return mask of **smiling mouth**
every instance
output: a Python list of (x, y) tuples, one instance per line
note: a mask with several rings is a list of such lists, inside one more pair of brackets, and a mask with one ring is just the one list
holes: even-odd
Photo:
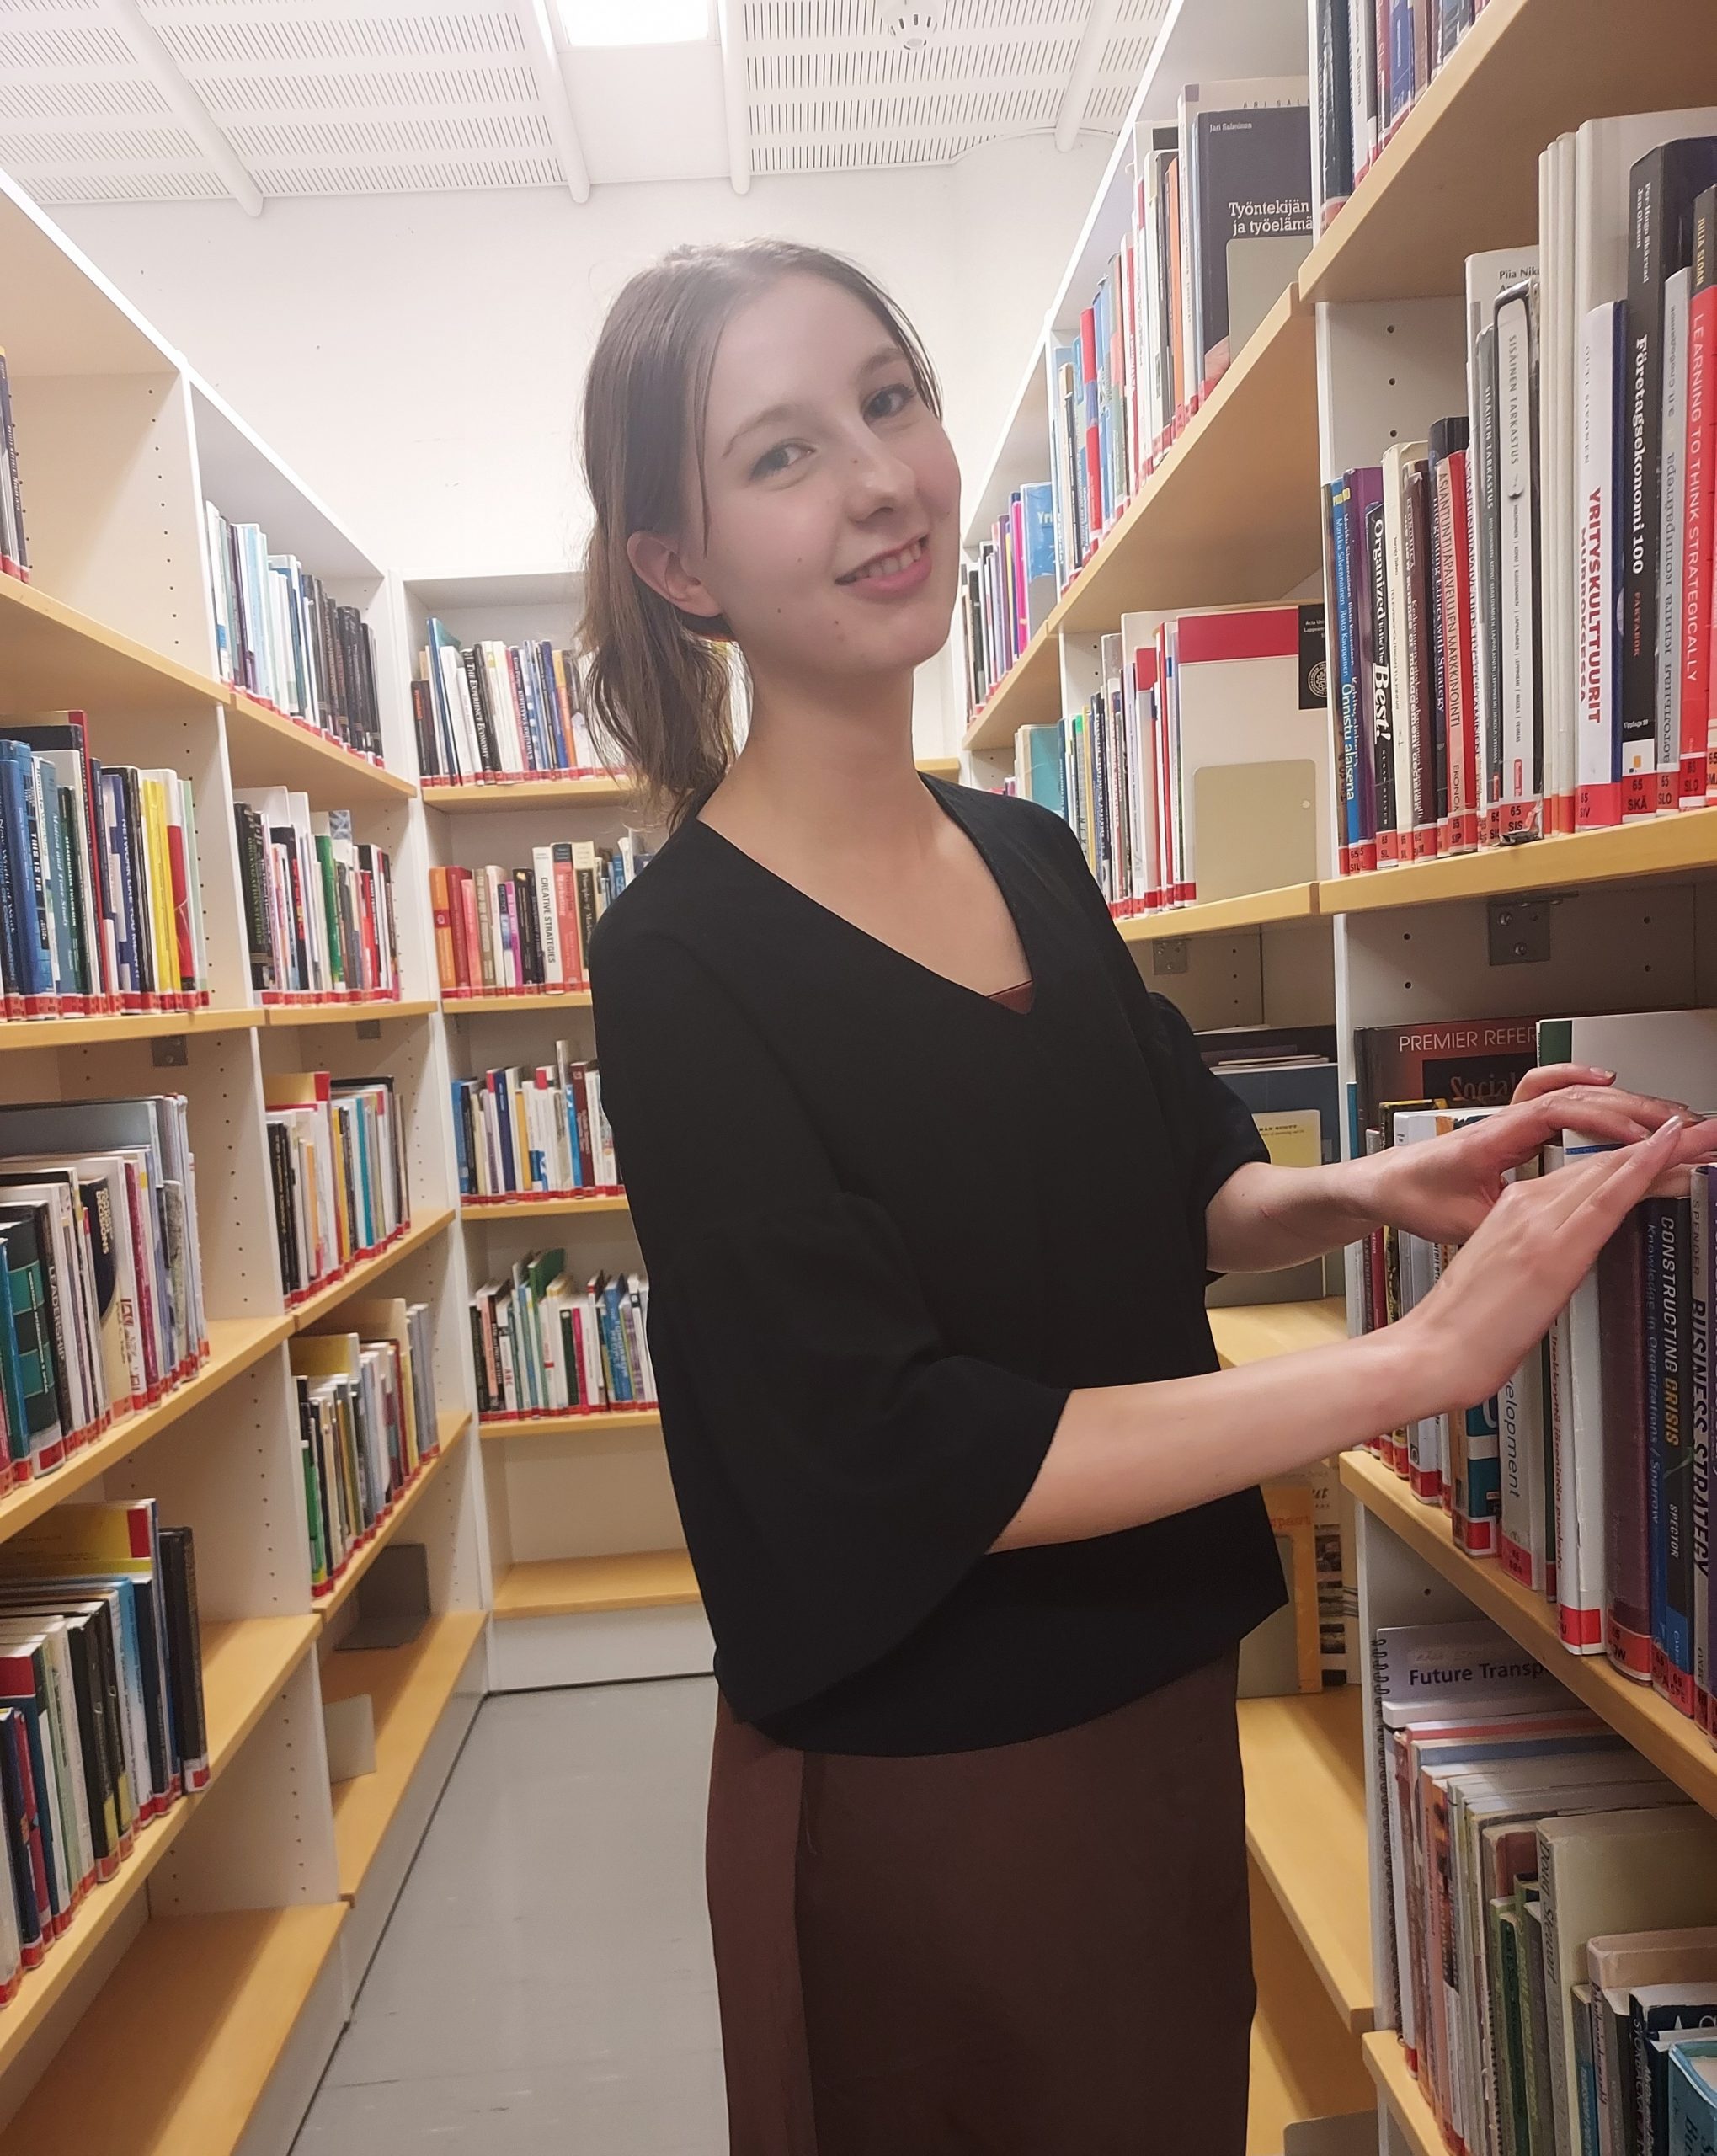
[(879, 556), (835, 580), (842, 585), (851, 585), (872, 579), (898, 574), (913, 566), (924, 555), (928, 540), (920, 537), (894, 552)]

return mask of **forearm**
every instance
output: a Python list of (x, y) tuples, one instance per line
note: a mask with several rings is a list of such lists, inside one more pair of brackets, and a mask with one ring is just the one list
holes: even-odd
[(1377, 1172), (1373, 1161), (1364, 1159), (1300, 1169), (1249, 1161), (1228, 1179), (1206, 1210), (1208, 1263), (1213, 1271), (1270, 1270), (1296, 1264), (1357, 1241), (1381, 1224)]
[(1032, 1488), (994, 1547), (1000, 1550), (1099, 1537), (1178, 1513), (1302, 1467), (1432, 1410), (1440, 1388), (1411, 1327), (1394, 1327), (1357, 1339), (1236, 1369), (1168, 1381), (1075, 1390), (1070, 1395)]

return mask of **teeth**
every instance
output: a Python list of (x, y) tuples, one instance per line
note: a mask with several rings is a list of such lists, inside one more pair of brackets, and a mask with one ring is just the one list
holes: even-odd
[(874, 577), (896, 574), (913, 564), (922, 555), (925, 542), (916, 541), (908, 548), (876, 561), (840, 579), (844, 583), (855, 583)]

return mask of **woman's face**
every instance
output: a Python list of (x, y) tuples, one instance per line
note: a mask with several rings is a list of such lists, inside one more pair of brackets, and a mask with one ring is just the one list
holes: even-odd
[(659, 564), (679, 584), (668, 594), (689, 613), (724, 616), (758, 675), (798, 681), (901, 672), (934, 655), (948, 637), (958, 573), (959, 473), (944, 428), (918, 393), (906, 357), (869, 309), (847, 290), (812, 275), (786, 275), (732, 317), (716, 350), (706, 414), (701, 508), (696, 471), (688, 473), (685, 532)]

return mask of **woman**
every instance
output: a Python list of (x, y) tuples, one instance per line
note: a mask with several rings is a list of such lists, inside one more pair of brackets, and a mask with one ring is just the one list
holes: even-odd
[[(1666, 1107), (1605, 1090), (1606, 1073), (1548, 1071), (1505, 1113), (1437, 1144), (1321, 1170), (1277, 1170), (1174, 1008), (1147, 992), (1066, 825), (1037, 805), (920, 780), (912, 761), (913, 670), (943, 646), (957, 591), (958, 480), (928, 360), (899, 312), (859, 270), (814, 250), (774, 243), (677, 252), (627, 286), (602, 330), (585, 391), (585, 456), (595, 511), (585, 621), (592, 703), (675, 817), (673, 835), (601, 922), (589, 954), (605, 1097), (652, 1287), (652, 1344), (675, 1491), (716, 1642), (721, 1694), (709, 1807), (708, 1882), (735, 2156), (1238, 2156), (1244, 2145), (1251, 1983), (1234, 1697), (1237, 1643), (1282, 1597), (1257, 1483), (1403, 1422), (1487, 1396), (1539, 1338), (1624, 1210), (1698, 1140)], [(1207, 1270), (1290, 1265), (1384, 1221), (1468, 1246), (1424, 1306), (1387, 1332), (1259, 1368), (1219, 1371), (1202, 1305)], [(1618, 1142), (1590, 1165), (1504, 1192), (1505, 1171), (1570, 1123)], [(727, 702), (728, 639), (750, 675), (750, 730), (735, 759)]]

